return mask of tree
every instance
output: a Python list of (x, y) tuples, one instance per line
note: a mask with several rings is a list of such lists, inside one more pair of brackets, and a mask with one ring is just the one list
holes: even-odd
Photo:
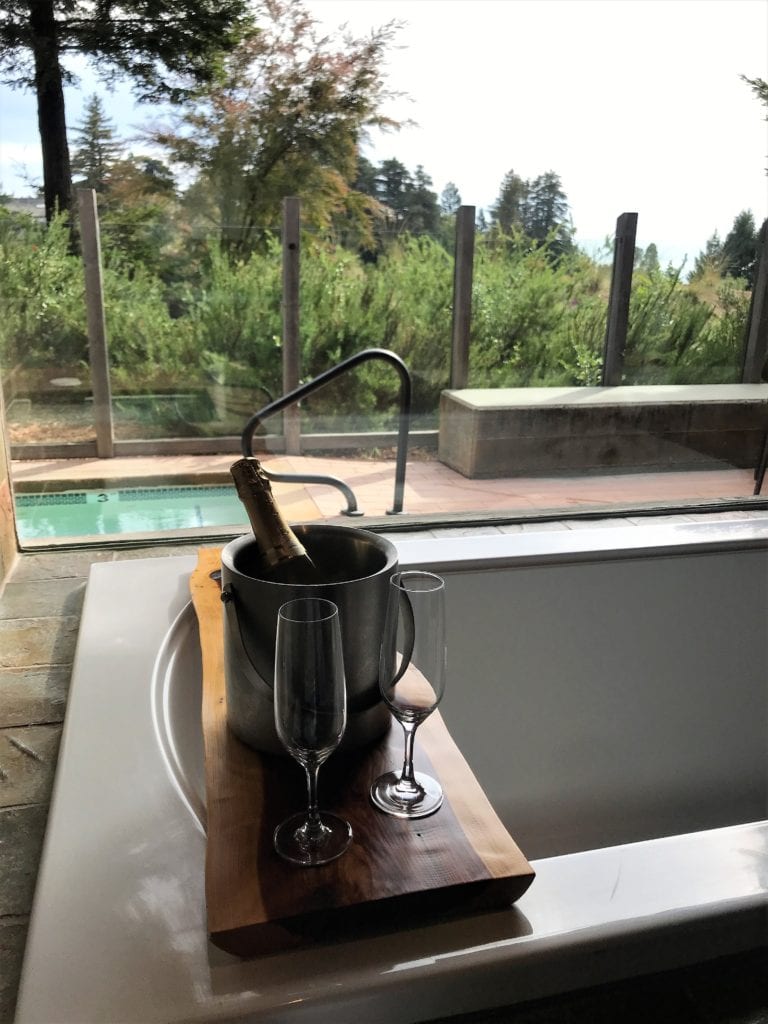
[(382, 204), (388, 208), (393, 221), (400, 225), (405, 221), (408, 205), (408, 200), (414, 186), (413, 178), (404, 164), (395, 158), (391, 158), (381, 162), (377, 170), (375, 181), (376, 195)]
[(450, 215), (454, 215), (462, 204), (461, 196), (457, 187), (454, 182), (448, 182), (441, 194), (440, 201), (440, 207), (443, 213)]
[(572, 231), (569, 224), (569, 206), (559, 177), (554, 171), (549, 171), (526, 183), (525, 196), (521, 209), (523, 229), (528, 236), (539, 244), (547, 244), (550, 252), (557, 256), (572, 249)]
[(689, 276), (689, 281), (699, 280), (709, 272), (713, 272), (718, 276), (723, 277), (723, 244), (716, 230), (705, 244), (705, 248), (697, 256), (694, 263), (694, 267)]
[(753, 214), (749, 211), (742, 211), (735, 218), (731, 229), (723, 242), (722, 253), (722, 270), (723, 276), (746, 279), (751, 285), (757, 260), (758, 241)]
[(82, 187), (93, 189), (101, 194), (107, 190), (110, 171), (121, 155), (122, 145), (116, 137), (114, 125), (108, 120), (102, 101), (96, 93), (86, 103), (83, 121), (75, 128), (75, 133), (79, 138), (79, 143), (72, 156), (71, 167), (73, 173), (83, 175), (83, 180), (77, 183)]
[(358, 154), (358, 162), (357, 171), (353, 183), (353, 188), (359, 192), (373, 198), (377, 198), (377, 168), (364, 156)]
[(190, 254), (189, 227), (178, 205), (174, 179), (169, 169), (160, 161), (152, 157), (130, 154), (111, 165), (106, 190), (99, 195), (100, 220), (104, 236), (109, 239), (109, 255), (119, 253), (120, 264), (149, 271), (166, 281), (175, 276), (181, 253)]
[(422, 165), (418, 165), (412, 180), (412, 184), (406, 199), (407, 204), (405, 213), (404, 226), (411, 234), (428, 234), (435, 235), (438, 230), (440, 219), (440, 213), (437, 194), (432, 191), (433, 180), (425, 171)]
[(652, 241), (644, 251), (640, 247), (636, 252), (636, 257), (635, 264), (638, 269), (648, 274), (658, 273), (660, 269), (660, 264), (657, 246)]
[(37, 95), (38, 127), (41, 142), (46, 216), (50, 220), (57, 209), (68, 210), (73, 201), (63, 85), (74, 78), (65, 63), (70, 53), (84, 54), (107, 80), (124, 75), (134, 80), (137, 96), (143, 100), (166, 98), (177, 104), (200, 85), (211, 82), (218, 72), (220, 55), (231, 49), (252, 24), (246, 0), (89, 0), (9, 0), (0, 10), (0, 71), (6, 84), (34, 89)]
[(432, 191), (432, 180), (422, 165), (418, 165), (413, 175), (396, 157), (383, 161), (375, 171), (373, 181), (373, 193), (383, 208), (390, 226), (398, 233), (438, 235), (440, 226), (440, 210), (436, 193)]
[(253, 6), (261, 31), (246, 37), (223, 62), (217, 83), (178, 113), (170, 125), (150, 132), (150, 139), (166, 148), (171, 161), (197, 171), (200, 189), (207, 188), (220, 217), (222, 241), (233, 257), (251, 252), (265, 230), (278, 226), (281, 199), (288, 194), (301, 197), (304, 221), (319, 231), (329, 231), (335, 218), (350, 212), (365, 220), (371, 211), (352, 186), (359, 170), (359, 143), (368, 126), (397, 127), (397, 123), (381, 114), (380, 105), (391, 95), (384, 89), (383, 70), (385, 55), (397, 28), (393, 22), (360, 39), (344, 34), (339, 41), (317, 35), (315, 20), (294, 0), (260, 0)]
[(508, 234), (513, 227), (521, 227), (523, 219), (523, 207), (527, 199), (528, 189), (528, 183), (518, 176), (514, 171), (510, 169), (505, 176), (496, 202), (490, 211), (492, 223), (498, 226), (504, 234)]

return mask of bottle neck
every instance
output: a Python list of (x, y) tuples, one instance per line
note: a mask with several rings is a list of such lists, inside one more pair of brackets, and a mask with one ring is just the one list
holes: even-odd
[(231, 466), (231, 473), (234, 479), (238, 494), (247, 511), (253, 532), (260, 547), (265, 565), (270, 569), (293, 559), (307, 557), (304, 548), (282, 516), (272, 493), (270, 481), (256, 459), (243, 459)]

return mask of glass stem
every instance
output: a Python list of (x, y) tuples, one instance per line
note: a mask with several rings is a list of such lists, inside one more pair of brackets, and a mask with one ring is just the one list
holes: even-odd
[(318, 774), (320, 765), (316, 761), (305, 765), (305, 772), (307, 781), (308, 799), (308, 814), (306, 826), (308, 832), (313, 835), (317, 835), (322, 832), (323, 827), (320, 819), (318, 801)]
[(417, 724), (410, 722), (401, 722), (404, 734), (405, 743), (404, 746), (404, 757), (401, 775), (400, 784), (412, 789), (416, 787), (414, 772), (413, 758), (415, 733)]

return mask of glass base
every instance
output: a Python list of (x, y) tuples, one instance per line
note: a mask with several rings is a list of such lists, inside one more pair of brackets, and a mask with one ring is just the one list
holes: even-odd
[(279, 825), (275, 830), (273, 840), (275, 850), (284, 859), (294, 864), (302, 866), (317, 866), (333, 861), (346, 851), (352, 840), (352, 829), (350, 824), (342, 818), (328, 812), (320, 812), (321, 831), (315, 834), (307, 827), (307, 816), (305, 811), (292, 816)]
[(383, 812), (397, 817), (414, 819), (428, 816), (436, 812), (443, 803), (443, 792), (439, 783), (430, 776), (418, 772), (414, 773), (415, 788), (401, 782), (401, 775), (397, 772), (390, 772), (379, 777), (371, 787), (370, 796), (374, 805)]

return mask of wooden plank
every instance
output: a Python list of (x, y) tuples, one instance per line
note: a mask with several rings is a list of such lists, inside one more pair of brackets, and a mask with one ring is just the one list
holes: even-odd
[(742, 372), (742, 383), (758, 383), (762, 381), (768, 355), (768, 220), (765, 220), (760, 230), (758, 241), (758, 262), (751, 296)]
[(322, 867), (302, 870), (285, 863), (273, 852), (272, 833), (278, 823), (305, 804), (304, 773), (292, 760), (253, 752), (232, 735), (226, 725), (221, 608), (218, 584), (210, 577), (220, 566), (218, 549), (202, 549), (190, 585), (199, 623), (203, 665), (203, 707), (208, 827), (206, 886), (208, 928), (213, 942), (230, 952), (245, 956), (402, 926), (402, 919), (423, 920), (510, 906), (529, 886), (535, 873), (502, 825), (436, 711), (417, 733), (416, 767), (440, 777), (447, 798), (437, 815), (415, 821), (404, 821), (379, 813), (368, 800), (369, 783), (380, 773), (401, 765), (402, 739), (399, 728), (366, 750), (334, 754), (320, 772), (321, 806), (349, 818), (355, 842), (340, 859)]
[(103, 294), (102, 268), (99, 225), (95, 191), (91, 189), (79, 189), (78, 194), (83, 264), (84, 268), (87, 326), (97, 455), (103, 458), (113, 457), (114, 443), (107, 336)]
[(475, 231), (475, 206), (461, 206), (457, 212), (454, 266), (452, 338), (450, 377), (449, 388), (458, 389), (467, 387), (469, 376), (469, 351), (471, 318)]
[(636, 233), (638, 217), (637, 213), (624, 213), (617, 219), (611, 282), (609, 298), (601, 384), (605, 386), (616, 386), (622, 384), (623, 362), (627, 336), (631, 290), (634, 262)]
[[(283, 201), (282, 259), (283, 389), (285, 394), (297, 388), (300, 382), (300, 317), (299, 296), (300, 274), (300, 200), (296, 197), (286, 197)], [(283, 411), (283, 428), (286, 450), (289, 454), (301, 454), (300, 422), (300, 410), (298, 405), (293, 405)]]

